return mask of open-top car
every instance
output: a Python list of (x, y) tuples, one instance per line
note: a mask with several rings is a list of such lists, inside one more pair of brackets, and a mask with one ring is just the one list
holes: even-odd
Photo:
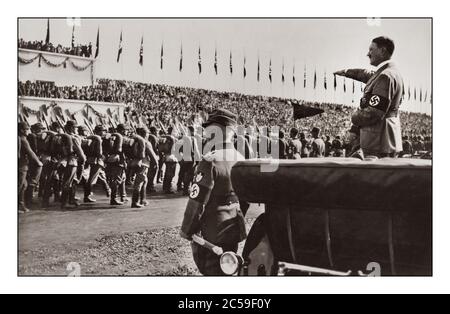
[[(366, 161), (350, 158), (312, 159), (297, 160), (250, 160), (237, 163), (232, 170), (233, 186), (241, 201), (265, 204), (265, 211), (254, 223), (250, 231), (241, 257), (228, 255), (222, 256), (223, 266), (230, 274), (234, 272), (243, 275), (370, 275), (427, 276), (432, 275), (432, 169), (431, 160), (409, 159), (382, 159)], [(268, 163), (279, 163), (275, 171), (267, 171)]]

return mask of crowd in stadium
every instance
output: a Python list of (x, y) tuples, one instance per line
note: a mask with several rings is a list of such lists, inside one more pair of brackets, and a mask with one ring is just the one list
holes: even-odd
[(65, 47), (60, 44), (47, 43), (43, 41), (26, 41), (21, 38), (18, 41), (18, 48), (26, 49), (35, 50), (54, 53), (73, 55), (83, 57), (92, 57), (92, 44), (84, 45), (78, 44), (71, 47)]
[[(99, 79), (94, 86), (57, 86), (51, 82), (18, 82), (18, 95), (39, 97), (125, 103), (131, 110), (150, 119), (156, 118), (167, 126), (175, 115), (184, 123), (188, 124), (193, 114), (202, 111), (209, 112), (213, 109), (220, 107), (239, 113), (240, 123), (244, 125), (279, 126), (288, 129), (295, 126), (302, 130), (309, 130), (313, 127), (319, 127), (323, 134), (334, 136), (343, 136), (351, 127), (350, 117), (356, 108), (339, 104), (321, 103), (305, 103), (306, 105), (320, 108), (324, 110), (323, 114), (294, 122), (292, 118), (292, 107), (286, 103), (285, 99), (270, 97), (246, 95), (235, 93), (162, 85), (103, 79)], [(431, 136), (431, 117), (425, 114), (401, 111), (400, 115), (402, 126), (403, 135), (413, 138), (419, 136), (425, 138)]]

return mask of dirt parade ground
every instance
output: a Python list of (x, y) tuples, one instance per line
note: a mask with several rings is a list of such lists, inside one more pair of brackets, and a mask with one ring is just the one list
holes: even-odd
[[(66, 276), (79, 274), (83, 276), (164, 276), (199, 275), (191, 255), (190, 243), (179, 236), (179, 230), (188, 198), (175, 194), (169, 196), (158, 192), (148, 197), (149, 205), (139, 209), (132, 209), (129, 204), (111, 208), (103, 191), (96, 191), (97, 204), (82, 204), (77, 208), (61, 211), (57, 203), (43, 211), (37, 205), (29, 214), (19, 216), (19, 276)], [(252, 205), (246, 217), (249, 225), (263, 209), (263, 205)]]

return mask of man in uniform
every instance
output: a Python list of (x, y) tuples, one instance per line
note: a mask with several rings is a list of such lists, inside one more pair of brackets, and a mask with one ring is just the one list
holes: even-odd
[[(39, 183), (42, 170), (42, 162), (39, 164), (33, 161), (30, 161), (27, 176), (27, 189), (25, 193), (25, 202), (28, 208), (32, 205), (34, 193)], [(29, 143), (31, 148), (38, 158), (40, 157), (39, 145), (40, 139), (41, 134), (45, 129), (41, 123), (37, 123), (31, 126), (31, 133), (26, 137)]]
[(169, 194), (174, 194), (174, 191), (172, 189), (172, 182), (175, 176), (178, 161), (174, 155), (173, 148), (176, 142), (176, 138), (173, 135), (173, 128), (169, 126), (168, 131), (168, 135), (164, 135), (164, 143), (159, 147), (164, 155), (165, 168), (165, 172), (163, 182), (163, 189), (164, 193)]
[(325, 143), (320, 136), (320, 129), (317, 127), (313, 127), (311, 134), (313, 138), (311, 146), (312, 148), (311, 152), (310, 157), (324, 157), (325, 155)]
[[(206, 154), (200, 162), (196, 170), (190, 192), (189, 199), (184, 216), (180, 233), (181, 237), (190, 240), (194, 234), (198, 234), (206, 240), (220, 247), (225, 251), (237, 251), (238, 243), (246, 238), (245, 224), (237, 196), (234, 191), (230, 176), (231, 169), (237, 161), (244, 160), (244, 156), (235, 150), (233, 143), (234, 134), (237, 123), (236, 115), (227, 110), (219, 109), (212, 112), (204, 125), (206, 136), (210, 139), (206, 147), (214, 147), (212, 151)], [(192, 247), (194, 260), (200, 272), (204, 275), (223, 275), (220, 266), (219, 256), (207, 249), (193, 242)]]
[(70, 120), (66, 122), (65, 129), (66, 133), (63, 138), (62, 143), (62, 152), (63, 158), (62, 162), (65, 169), (64, 170), (62, 182), (61, 209), (67, 208), (68, 203), (78, 206), (78, 203), (75, 198), (76, 186), (81, 175), (80, 168), (81, 170), (86, 160), (85, 155), (81, 147), (81, 138), (76, 134), (77, 126), (77, 122), (74, 120)]
[[(106, 169), (105, 169), (107, 181), (111, 189), (110, 198), (110, 205), (116, 206), (124, 204), (126, 192), (125, 185), (125, 171), (127, 164), (126, 164), (124, 148), (129, 146), (128, 142), (127, 131), (123, 124), (119, 124), (117, 127), (117, 133), (113, 133), (107, 142), (109, 144), (105, 152), (106, 156)], [(120, 200), (116, 199), (120, 193)], [(127, 145), (123, 143), (127, 141)]]
[(150, 133), (148, 139), (148, 140), (152, 146), (153, 150), (157, 156), (158, 160), (158, 162), (151, 166), (149, 170), (148, 177), (148, 181), (147, 192), (156, 192), (155, 185), (157, 180), (157, 176), (159, 168), (159, 160), (158, 141), (159, 143), (158, 133), (156, 127), (152, 126), (151, 128), (150, 126)]
[(301, 159), (302, 145), (298, 137), (299, 130), (295, 128), (291, 128), (290, 133), (290, 138), (288, 144), (288, 148), (287, 159)]
[(27, 188), (27, 174), (29, 167), (30, 162), (34, 162), (38, 167), (42, 167), (42, 163), (34, 152), (31, 148), (27, 139), (30, 129), (26, 123), (20, 122), (18, 125), (19, 145), (18, 150), (19, 148), (18, 173), (18, 200), (19, 210), (18, 208), (20, 214), (25, 213), (30, 211), (25, 204), (25, 195)]
[(365, 156), (370, 155), (380, 157), (396, 157), (402, 150), (401, 126), (399, 116), (399, 109), (404, 91), (403, 80), (398, 70), (391, 60), (395, 47), (394, 42), (390, 39), (386, 37), (376, 37), (372, 42), (369, 48), (368, 56), (370, 60), (370, 64), (378, 68), (375, 72), (359, 69), (346, 70), (335, 72), (335, 75), (339, 75), (351, 78), (366, 83), (363, 96), (360, 104), (360, 108), (352, 117), (352, 122), (357, 126), (361, 127), (360, 136), (361, 147)]
[(130, 166), (133, 168), (133, 172), (136, 176), (133, 188), (132, 203), (131, 208), (140, 208), (147, 205), (146, 198), (146, 188), (148, 180), (148, 169), (157, 162), (157, 158), (150, 143), (147, 138), (149, 133), (145, 127), (135, 129), (137, 134), (133, 137), (134, 141), (133, 147), (134, 157)]
[[(93, 192), (92, 191), (94, 186), (104, 171), (105, 165), (104, 161), (103, 146), (103, 140), (106, 135), (106, 128), (102, 125), (97, 125), (94, 129), (94, 135), (85, 137), (90, 141), (89, 147), (86, 151), (87, 160), (86, 164), (89, 169), (89, 175), (85, 184), (84, 189), (84, 203), (92, 203), (97, 201), (92, 197)], [(109, 185), (106, 190), (109, 191)]]
[(42, 187), (42, 207), (48, 207), (50, 198), (53, 192), (55, 197), (55, 201), (59, 201), (60, 197), (62, 168), (59, 168), (59, 153), (57, 148), (60, 148), (57, 142), (58, 134), (63, 134), (63, 129), (56, 121), (50, 124), (50, 130), (46, 132), (45, 137), (43, 137), (43, 143), (41, 159), (42, 159), (44, 165), (42, 170), (40, 186)]

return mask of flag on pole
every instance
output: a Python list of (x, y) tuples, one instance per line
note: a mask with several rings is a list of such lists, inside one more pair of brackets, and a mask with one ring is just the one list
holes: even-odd
[(74, 34), (75, 30), (75, 23), (73, 26), (72, 33), (71, 44), (72, 50), (75, 46), (75, 38)]
[(183, 68), (183, 47), (181, 44), (180, 52), (180, 56), (179, 67), (179, 71), (181, 72)]
[(233, 73), (232, 58), (232, 53), (230, 50), (230, 72), (231, 76)]
[(337, 84), (337, 78), (335, 74), (334, 76), (334, 89), (336, 92)]
[(218, 72), (218, 67), (217, 52), (217, 48), (215, 48), (214, 63), (214, 67), (215, 73), (217, 76)]
[(426, 91), (425, 94), (424, 98), (424, 102), (426, 102), (428, 97), (428, 91)]
[(164, 42), (161, 43), (160, 59), (160, 67), (161, 71), (163, 69), (164, 61)]
[(294, 87), (296, 84), (295, 69), (295, 59), (294, 61), (293, 70), (293, 74), (292, 79)]
[(327, 74), (325, 70), (324, 75), (324, 89), (327, 90)]
[(97, 58), (99, 54), (99, 26), (98, 28), (96, 42), (96, 47), (95, 58)]
[(270, 58), (269, 67), (269, 78), (271, 84), (272, 82), (272, 65), (271, 60)]
[(243, 76), (245, 79), (247, 74), (246, 65), (246, 57), (244, 54), (244, 58), (243, 71)]
[(360, 86), (360, 91), (363, 92), (364, 91), (363, 84), (361, 81)]
[(414, 99), (416, 102), (417, 99), (417, 95), (416, 86), (414, 89)]
[(285, 78), (284, 71), (285, 69), (284, 60), (283, 58), (282, 69), (282, 79), (281, 77), (282, 81), (283, 85), (285, 82)]
[(409, 84), (408, 89), (408, 100), (411, 100), (411, 87)]
[(50, 23), (48, 18), (47, 23), (47, 29), (45, 42), (47, 46), (50, 42)]
[(257, 71), (257, 80), (259, 83), (260, 79), (260, 60), (258, 55)]
[(314, 89), (316, 89), (317, 82), (317, 78), (316, 69), (314, 72)]
[(304, 88), (306, 88), (307, 82), (307, 76), (306, 63), (304, 66)]
[(143, 65), (143, 48), (144, 50), (143, 43), (143, 35), (141, 38), (141, 42), (139, 56), (139, 63), (142, 67)]
[(352, 84), (352, 94), (355, 94), (355, 82), (353, 79)]
[(346, 80), (344, 77), (343, 84), (343, 88), (345, 94), (346, 92)]
[(419, 96), (420, 98), (419, 99), (421, 103), (422, 101), (422, 88), (420, 88), (420, 92)]
[(123, 48), (122, 47), (122, 32), (121, 30), (119, 44), (117, 59), (117, 63), (118, 62), (120, 61), (120, 57), (122, 53)]
[(199, 45), (198, 54), (198, 67), (199, 73), (200, 75), (202, 71), (201, 60), (201, 48)]

